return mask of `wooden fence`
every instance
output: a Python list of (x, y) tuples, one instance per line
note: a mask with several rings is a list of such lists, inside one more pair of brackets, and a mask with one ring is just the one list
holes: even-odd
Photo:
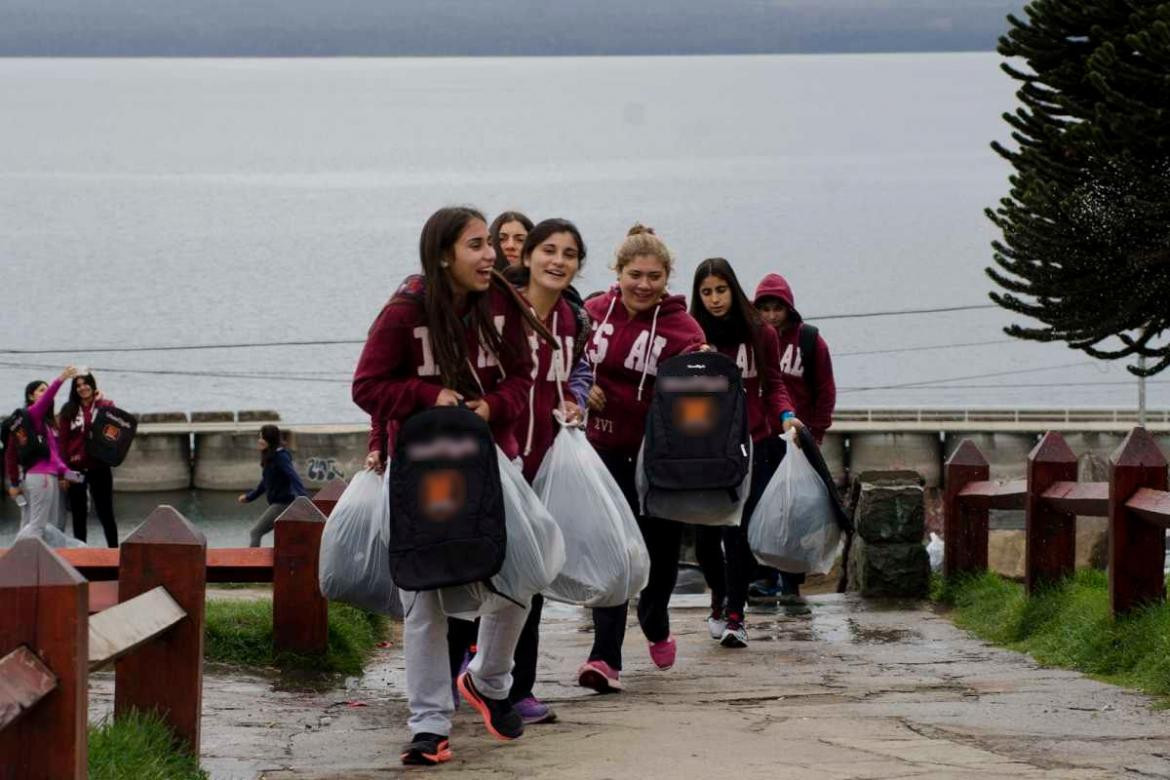
[(946, 463), (944, 501), (944, 575), (949, 578), (964, 573), (985, 571), (988, 564), (988, 516), (991, 509), (1023, 509), (1025, 513), (1025, 582), (1028, 592), (1072, 574), (1075, 568), (1076, 516), (1102, 516), (1108, 518), (1108, 567), (1110, 606), (1115, 617), (1143, 604), (1162, 601), (1165, 597), (1164, 572), (1165, 531), (1170, 525), (1167, 461), (1150, 434), (1144, 428), (1134, 428), (1110, 458), (1110, 479), (1106, 482), (1077, 482), (1077, 459), (1059, 432), (1048, 432), (1029, 454), (1025, 480), (990, 482), (988, 461), (970, 440), (964, 440)]
[(207, 549), (204, 535), (172, 507), (159, 507), (116, 549), (80, 548), (53, 551), (37, 539), (23, 539), (0, 556), (0, 780), (82, 778), (87, 774), (88, 673), (113, 663), (115, 667), (115, 718), (130, 711), (157, 712), (191, 754), (199, 754), (202, 684), (205, 593), (207, 582), (273, 582), (273, 648), (307, 654), (324, 653), (327, 641), (327, 603), (317, 588), (318, 549), (326, 515), (331, 512), (346, 484), (340, 480), (325, 486), (312, 501), (298, 498), (275, 522), (275, 548)]

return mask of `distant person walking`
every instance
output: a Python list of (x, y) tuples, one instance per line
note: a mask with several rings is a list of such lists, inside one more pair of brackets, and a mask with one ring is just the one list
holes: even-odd
[[(795, 305), (794, 293), (785, 277), (771, 272), (761, 280), (755, 292), (754, 303), (766, 323), (774, 328), (779, 336), (780, 370), (798, 418), (803, 421), (819, 446), (831, 424), (836, 400), (836, 390), (829, 348), (817, 328), (804, 322)], [(765, 576), (750, 587), (749, 595), (755, 598), (773, 598), (779, 595), (799, 596), (799, 587), (805, 580), (804, 574), (778, 572), (765, 568)], [(784, 441), (772, 437), (769, 441), (779, 449), (774, 460), (778, 463), (784, 456)]]
[(502, 271), (520, 263), (521, 255), (528, 233), (532, 231), (534, 224), (525, 214), (517, 211), (505, 211), (496, 217), (489, 229), (490, 242), (495, 252), (495, 269)]
[(111, 467), (92, 458), (86, 453), (86, 444), (97, 408), (113, 407), (114, 403), (101, 396), (92, 372), (73, 377), (68, 399), (57, 418), (58, 432), (62, 457), (68, 467), (82, 476), (82, 481), (68, 483), (66, 494), (69, 508), (73, 521), (73, 535), (80, 541), (87, 542), (88, 498), (92, 496), (94, 507), (102, 526), (107, 546), (118, 547), (118, 534), (113, 505), (113, 479)]
[(70, 380), (78, 373), (73, 366), (68, 366), (59, 377), (47, 384), (37, 379), (25, 386), (25, 410), (29, 427), (26, 436), (43, 442), (43, 446), (21, 447), (21, 443), (10, 438), (8, 447), (18, 451), (14, 453), (19, 457), (21, 449), (30, 454), (19, 464), (25, 473), (18, 487), (9, 488), (13, 496), (23, 495), (28, 503), (22, 514), (22, 526), (31, 525), (38, 531), (50, 524), (63, 531), (65, 524), (65, 477), (68, 470), (61, 458), (57, 435), (54, 424), (53, 401), (62, 383)]
[(299, 496), (306, 496), (307, 492), (293, 465), (291, 454), (284, 446), (279, 427), (269, 424), (262, 426), (258, 443), (262, 473), (261, 481), (253, 490), (238, 497), (239, 503), (248, 503), (264, 495), (268, 502), (268, 507), (250, 531), (250, 546), (259, 548), (264, 535), (273, 530), (275, 522), (282, 512)]

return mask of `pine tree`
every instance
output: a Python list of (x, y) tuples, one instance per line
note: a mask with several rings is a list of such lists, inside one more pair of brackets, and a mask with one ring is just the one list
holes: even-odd
[(1010, 31), (1000, 39), (998, 50), (1005, 57), (1023, 59), (1027, 71), (1005, 62), (1003, 69), (1021, 84), (1016, 94), (1022, 106), (1005, 116), (1018, 149), (991, 144), (1014, 168), (1009, 196), (986, 214), (1002, 232), (1002, 240), (993, 242), (995, 266), (986, 271), (1004, 291), (990, 294), (998, 305), (1041, 322), (1043, 327), (1009, 326), (1008, 335), (1039, 341), (1061, 341), (1092, 356), (1107, 359), (1142, 357), (1154, 359), (1144, 371), (1130, 364), (1132, 373), (1150, 375), (1170, 367), (1170, 3), (1138, 0), (1033, 0), (1025, 9), (1027, 20), (1009, 17)]

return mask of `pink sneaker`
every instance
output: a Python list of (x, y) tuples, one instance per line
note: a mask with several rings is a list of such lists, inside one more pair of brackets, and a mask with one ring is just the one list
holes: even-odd
[(656, 642), (649, 643), (649, 652), (652, 662), (661, 670), (668, 670), (675, 664), (677, 646), (674, 637), (669, 635), (667, 639)]
[(604, 661), (592, 660), (586, 662), (578, 671), (578, 684), (582, 687), (591, 689), (601, 693), (622, 691), (622, 685), (619, 678), (620, 673)]

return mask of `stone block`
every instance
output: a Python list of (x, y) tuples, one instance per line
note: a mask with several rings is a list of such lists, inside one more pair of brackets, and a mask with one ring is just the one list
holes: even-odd
[(854, 516), (858, 534), (867, 541), (873, 543), (895, 542), (920, 543), (925, 534), (924, 488), (918, 485), (885, 485), (863, 484), (859, 491), (857, 509)]
[(857, 535), (853, 540), (850, 552), (848, 589), (857, 592), (866, 597), (924, 597), (928, 594), (930, 573), (928, 556), (922, 542), (877, 544), (869, 542)]

